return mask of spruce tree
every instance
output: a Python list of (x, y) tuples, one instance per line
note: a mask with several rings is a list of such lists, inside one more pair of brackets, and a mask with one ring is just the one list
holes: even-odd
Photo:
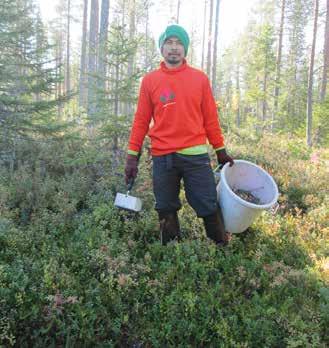
[(0, 151), (5, 152), (14, 160), (15, 154), (15, 148), (20, 139), (31, 139), (39, 135), (47, 135), (59, 130), (59, 126), (54, 122), (54, 109), (59, 101), (54, 97), (53, 92), (56, 81), (55, 65), (50, 54), (51, 47), (47, 42), (45, 31), (33, 0), (2, 0), (0, 6), (0, 119)]

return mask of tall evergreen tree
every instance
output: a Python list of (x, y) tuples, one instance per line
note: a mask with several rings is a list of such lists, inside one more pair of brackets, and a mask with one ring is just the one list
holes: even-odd
[(284, 66), (282, 70), (282, 87), (284, 94), (281, 99), (281, 105), (279, 105), (280, 126), (292, 130), (297, 128), (304, 124), (304, 118), (306, 106), (307, 84), (307, 63), (305, 29), (308, 23), (313, 7), (311, 0), (291, 0), (286, 3), (287, 9), (287, 23), (286, 27), (287, 35), (287, 49), (284, 55)]
[[(134, 37), (132, 41), (122, 26), (117, 23), (110, 25), (109, 38), (106, 58), (107, 66), (107, 70), (110, 74), (106, 76), (106, 88), (103, 92), (99, 91), (99, 114), (97, 114), (97, 119), (102, 122), (104, 131), (111, 137), (113, 150), (119, 149), (119, 142), (123, 134), (127, 131), (130, 118), (120, 110), (120, 104), (126, 104), (135, 101), (135, 91), (134, 86), (140, 77), (142, 72), (138, 72), (128, 75), (128, 66), (130, 61), (130, 57), (135, 55), (137, 47), (137, 41)], [(121, 68), (124, 73), (121, 72)]]
[(56, 68), (55, 63), (51, 56), (51, 48), (46, 41), (46, 37), (42, 34), (43, 28), (39, 17), (35, 12), (36, 4), (31, 0), (20, 1), (16, 0), (2, 0), (0, 7), (1, 26), (0, 31), (0, 44), (1, 48), (0, 59), (0, 152), (9, 154), (11, 163), (15, 162), (16, 146), (21, 139), (28, 139), (53, 134), (59, 129), (55, 119), (55, 107), (58, 103), (54, 95), (56, 79)]

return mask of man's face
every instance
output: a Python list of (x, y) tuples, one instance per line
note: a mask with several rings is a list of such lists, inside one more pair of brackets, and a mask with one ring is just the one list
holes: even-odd
[(179, 66), (183, 61), (185, 54), (185, 52), (184, 47), (182, 43), (178, 38), (174, 37), (169, 37), (164, 43), (163, 47), (162, 48), (162, 54), (166, 63), (167, 63), (172, 66)]

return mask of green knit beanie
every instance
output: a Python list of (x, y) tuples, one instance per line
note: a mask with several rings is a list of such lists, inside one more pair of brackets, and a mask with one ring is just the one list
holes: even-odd
[(160, 36), (159, 39), (159, 46), (160, 50), (161, 50), (164, 43), (168, 38), (173, 36), (178, 38), (182, 43), (184, 47), (185, 51), (185, 55), (186, 57), (190, 41), (188, 35), (184, 28), (178, 25), (169, 25), (165, 30)]

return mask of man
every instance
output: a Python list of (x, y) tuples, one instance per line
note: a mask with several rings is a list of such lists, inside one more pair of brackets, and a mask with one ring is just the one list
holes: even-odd
[[(153, 163), (153, 186), (156, 202), (155, 208), (158, 212), (160, 223), (160, 237), (163, 245), (174, 239), (180, 239), (180, 230), (177, 212), (181, 207), (179, 196), (181, 178), (183, 179), (186, 197), (188, 202), (196, 212), (198, 217), (203, 218), (207, 236), (220, 245), (227, 243), (228, 239), (217, 202), (216, 187), (207, 149), (207, 138), (216, 152), (219, 164), (223, 165), (228, 162), (233, 165), (233, 159), (225, 152), (224, 141), (218, 119), (217, 110), (215, 102), (207, 76), (202, 72), (189, 66), (185, 59), (189, 44), (189, 37), (187, 33), (180, 25), (169, 25), (159, 39), (159, 45), (164, 61), (160, 63), (160, 68), (147, 74), (142, 80), (137, 108), (130, 136), (125, 171), (127, 184), (136, 178), (138, 170), (138, 161), (143, 141), (147, 133), (151, 139), (151, 147)], [(151, 119), (154, 123), (149, 130)]]

